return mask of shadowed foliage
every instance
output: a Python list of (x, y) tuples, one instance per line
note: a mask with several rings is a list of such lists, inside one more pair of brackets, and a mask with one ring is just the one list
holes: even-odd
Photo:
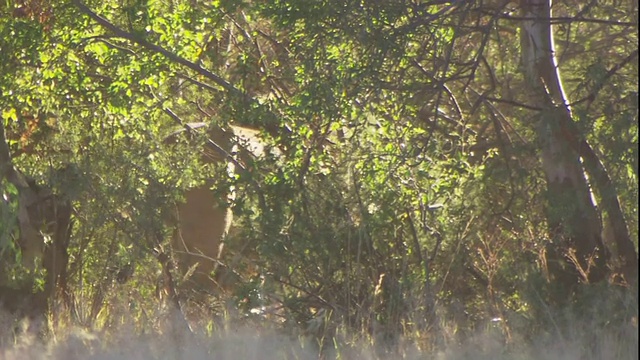
[(489, 358), (515, 355), (555, 358), (535, 351), (547, 348), (559, 358), (632, 358), (638, 347), (628, 334), (637, 334), (638, 249), (638, 1), (361, 1), (314, 0), (224, 1), (175, 0), (71, 1), (20, 0), (0, 3), (0, 195), (0, 302), (6, 310), (11, 336), (2, 334), (0, 349), (17, 333), (37, 333), (41, 342), (55, 349), (56, 334), (76, 327), (105, 334), (95, 345), (89, 340), (81, 348), (95, 355), (99, 344), (121, 344), (115, 329), (127, 323), (133, 334), (156, 334), (179, 351), (193, 341), (204, 355), (215, 353), (203, 343), (227, 338), (229, 324), (248, 324), (301, 340), (288, 343), (295, 358), (298, 345), (320, 357), (418, 357), (427, 353), (448, 358), (465, 357), (466, 351)]

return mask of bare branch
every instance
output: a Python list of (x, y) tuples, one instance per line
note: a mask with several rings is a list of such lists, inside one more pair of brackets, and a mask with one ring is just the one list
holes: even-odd
[(551, 25), (561, 24), (582, 22), (583, 23), (590, 23), (603, 24), (615, 26), (638, 26), (638, 24), (633, 22), (622, 22), (610, 20), (602, 19), (585, 18), (575, 17), (553, 17), (547, 18), (539, 17), (513, 16), (505, 14), (498, 15), (500, 19), (518, 21), (541, 21), (539, 20), (549, 21)]
[(607, 80), (613, 76), (618, 71), (629, 63), (633, 60), (638, 57), (638, 49), (634, 51), (619, 63), (614, 66), (606, 73), (602, 79), (590, 93), (584, 98), (577, 101), (569, 106), (574, 106), (583, 102), (588, 102), (587, 108), (589, 107), (599, 92), (604, 86)]

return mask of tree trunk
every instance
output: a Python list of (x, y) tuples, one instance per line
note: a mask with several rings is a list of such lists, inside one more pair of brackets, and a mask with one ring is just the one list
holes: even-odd
[[(35, 180), (29, 178), (16, 168), (13, 163), (4, 126), (0, 126), (0, 182), (5, 178), (17, 189), (18, 201), (17, 227), (19, 231), (17, 242), (20, 248), (23, 262), (22, 266), (29, 268), (33, 266), (35, 261), (40, 261), (47, 274), (43, 292), (31, 293), (33, 306), (30, 314), (35, 317), (39, 316), (43, 318), (47, 310), (47, 305), (54, 297), (61, 282), (66, 282), (66, 273), (68, 261), (68, 255), (67, 250), (70, 238), (72, 206), (69, 200), (57, 195), (48, 187), (36, 184)], [(25, 288), (16, 291), (30, 291), (32, 287), (29, 283)], [(0, 281), (5, 281), (0, 275)]]
[(530, 87), (530, 97), (540, 109), (537, 128), (541, 151), (543, 169), (547, 182), (546, 214), (548, 222), (551, 242), (547, 254), (548, 275), (563, 291), (559, 296), (566, 298), (577, 283), (597, 282), (606, 279), (608, 272), (607, 267), (608, 253), (603, 245), (601, 219), (592, 199), (581, 161), (579, 134), (570, 126), (573, 121), (571, 111), (564, 92), (557, 65), (550, 20), (551, 16), (551, 0), (521, 0), (523, 16), (528, 19), (522, 22), (521, 33), (522, 57), (525, 77)]

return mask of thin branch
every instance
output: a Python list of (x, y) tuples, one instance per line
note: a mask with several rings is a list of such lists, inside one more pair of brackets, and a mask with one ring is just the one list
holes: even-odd
[(537, 111), (541, 111), (543, 109), (542, 108), (535, 106), (511, 100), (504, 99), (492, 97), (487, 95), (484, 99), (488, 101), (507, 104), (525, 109)]
[[(262, 209), (266, 209), (266, 201), (260, 183), (255, 178), (247, 167), (239, 161), (231, 154), (217, 144), (211, 139), (207, 138), (206, 142), (217, 152), (223, 156), (245, 175), (247, 176), (251, 184), (255, 186), (259, 204)], [(184, 121), (169, 108), (163, 108), (162, 110), (174, 120), (178, 124), (182, 126), (188, 134), (193, 134), (194, 128)], [(238, 143), (238, 146), (242, 147), (242, 145)]]
[(185, 74), (180, 73), (176, 73), (176, 75), (180, 78), (189, 82), (197, 86), (214, 93), (219, 91), (219, 90), (210, 85), (197, 80)]
[[(234, 86), (219, 76), (190, 61), (167, 50), (160, 46), (151, 43), (119, 28), (111, 23), (107, 20), (94, 12), (79, 0), (73, 0), (73, 3), (78, 7), (80, 11), (94, 20), (99, 24), (116, 35), (133, 42), (151, 51), (161, 54), (170, 60), (184, 66), (209, 79), (227, 91), (232, 95), (237, 96), (246, 101), (252, 104), (260, 104), (257, 100)], [(287, 146), (288, 144), (284, 135), (291, 132), (288, 128), (270, 124), (270, 120), (265, 120), (265, 125), (264, 129), (273, 137), (280, 137), (283, 141), (283, 146)], [(270, 109), (266, 109), (266, 107), (262, 107), (269, 114), (275, 117), (279, 116)]]
[[(248, 172), (245, 166), (237, 160), (228, 152), (219, 145), (212, 140), (207, 137), (207, 144), (213, 147), (215, 151), (223, 156), (234, 165), (244, 172)], [(170, 116), (173, 120), (184, 128), (189, 134), (193, 134), (194, 129), (188, 124), (181, 120), (172, 110), (167, 108), (163, 108), (163, 112)]]
[(577, 22), (603, 24), (615, 26), (636, 26), (639, 24), (632, 22), (622, 22), (610, 20), (589, 18), (569, 17), (537, 17), (517, 16), (513, 16), (505, 14), (502, 14), (498, 16), (501, 19), (517, 21), (549, 21), (551, 25), (560, 24), (573, 23)]
[(161, 54), (173, 62), (183, 65), (203, 76), (211, 80), (232, 94), (243, 97), (247, 97), (247, 95), (219, 76), (186, 59), (175, 54), (167, 50), (160, 46), (153, 44), (130, 33), (119, 28), (101, 16), (97, 14), (79, 0), (74, 0), (73, 3), (78, 7), (80, 11), (94, 20), (99, 24), (116, 35), (139, 45), (154, 52)]
[(612, 67), (598, 83), (592, 91), (586, 97), (575, 102), (569, 105), (572, 107), (583, 102), (588, 102), (587, 108), (589, 107), (599, 92), (604, 86), (607, 80), (613, 76), (618, 71), (636, 58), (638, 57), (638, 49), (634, 51), (619, 63)]

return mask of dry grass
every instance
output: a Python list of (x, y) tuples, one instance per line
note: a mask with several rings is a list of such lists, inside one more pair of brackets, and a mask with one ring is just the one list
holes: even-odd
[[(100, 360), (123, 359), (217, 359), (221, 360), (246, 359), (434, 359), (442, 360), (491, 359), (555, 360), (638, 359), (638, 334), (637, 323), (630, 322), (619, 326), (607, 325), (596, 328), (602, 321), (576, 320), (572, 323), (558, 324), (556, 328), (540, 332), (533, 338), (525, 340), (526, 336), (512, 336), (512, 341), (506, 341), (500, 326), (490, 326), (447, 345), (438, 351), (421, 350), (411, 339), (400, 338), (393, 348), (382, 348), (373, 337), (350, 333), (346, 328), (338, 326), (332, 339), (325, 338), (323, 350), (318, 345), (319, 338), (305, 336), (294, 330), (276, 329), (266, 321), (262, 322), (238, 318), (234, 320), (229, 316), (220, 322), (202, 321), (194, 326), (194, 332), (174, 329), (169, 317), (160, 316), (143, 332), (138, 324), (123, 322), (115, 326), (113, 322), (101, 329), (87, 329), (60, 323), (57, 329), (49, 328), (46, 342), (40, 340), (33, 329), (37, 327), (25, 321), (17, 323), (4, 313), (0, 318), (3, 322), (0, 326), (0, 359), (12, 360), (45, 359), (89, 359)], [(15, 331), (23, 333), (14, 338)]]
[[(202, 359), (228, 360), (237, 359), (301, 359), (357, 359), (374, 360), (381, 359), (487, 360), (502, 359), (531, 360), (615, 360), (638, 359), (637, 296), (621, 291), (596, 288), (585, 294), (586, 301), (559, 312), (545, 305), (538, 305), (538, 311), (531, 311), (527, 314), (511, 314), (505, 319), (489, 319), (471, 324), (445, 316), (446, 311), (442, 308), (438, 330), (419, 332), (408, 327), (400, 335), (362, 331), (344, 326), (342, 320), (327, 313), (303, 324), (297, 324), (282, 314), (269, 312), (242, 314), (235, 310), (224, 311), (225, 304), (210, 303), (206, 306), (195, 302), (187, 306), (188, 329), (179, 313), (169, 311), (167, 306), (157, 306), (164, 303), (133, 292), (111, 293), (94, 319), (78, 318), (74, 321), (62, 311), (46, 321), (18, 321), (7, 313), (0, 311), (0, 360), (46, 359), (55, 360), (93, 359), (98, 360), (125, 359), (129, 360)], [(77, 301), (76, 313), (87, 314), (93, 305), (90, 301)]]

